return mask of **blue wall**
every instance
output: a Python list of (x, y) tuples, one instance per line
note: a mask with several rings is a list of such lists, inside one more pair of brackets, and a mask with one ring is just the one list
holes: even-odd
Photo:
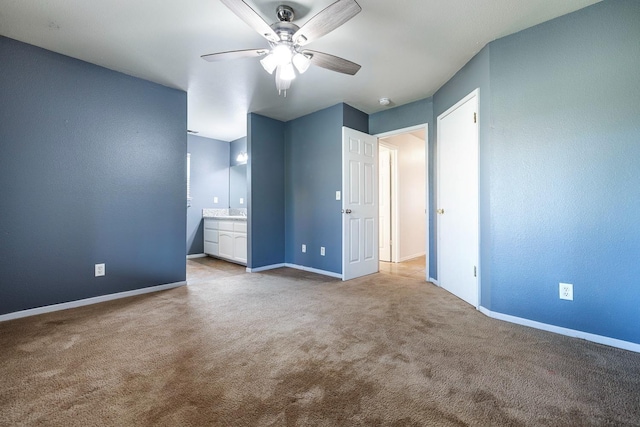
[(374, 135), (427, 123), (431, 124), (433, 117), (433, 105), (431, 97), (407, 104), (384, 110), (380, 112), (369, 115), (369, 134)]
[[(342, 274), (342, 226), (341, 201), (336, 200), (335, 193), (342, 190), (342, 127), (346, 126), (366, 133), (368, 129), (368, 115), (346, 104), (338, 104), (333, 106), (285, 123), (285, 201), (286, 235), (285, 258), (287, 263), (339, 274)], [(307, 253), (300, 252), (302, 244), (307, 245)], [(320, 247), (325, 247), (325, 256), (320, 255)]]
[[(0, 314), (91, 297), (185, 280), (186, 176), (186, 93), (151, 83), (9, 39), (0, 36), (0, 196), (3, 201), (0, 206)], [(106, 263), (106, 277), (94, 278), (94, 263)]]
[(284, 179), (285, 175), (284, 150), (284, 123), (253, 113), (249, 113), (247, 123), (247, 144), (249, 159), (247, 164), (248, 206), (248, 258), (247, 267), (256, 268), (284, 263), (285, 217), (284, 211), (285, 205)]
[[(342, 268), (342, 232), (341, 201), (336, 201), (335, 192), (342, 189), (342, 128), (344, 117), (344, 108), (342, 103), (334, 106), (291, 121), (286, 123), (285, 139), (286, 195), (286, 262), (331, 272), (340, 273)], [(326, 247), (326, 256), (320, 256), (320, 246)], [(301, 253), (301, 244), (307, 244), (307, 253)]]
[(343, 126), (365, 133), (369, 133), (369, 116), (365, 113), (347, 104), (339, 104), (342, 108), (343, 112), (343, 116), (342, 121)]
[[(491, 43), (492, 137), (487, 151), (490, 182), (483, 195), (490, 202), (491, 299), (482, 304), (495, 311), (632, 342), (640, 343), (640, 223), (637, 216), (640, 208), (640, 2), (619, 0), (604, 2)], [(558, 297), (558, 282), (574, 283), (574, 302), (561, 301)]]
[(237, 160), (237, 156), (242, 152), (247, 152), (247, 137), (243, 137), (236, 140), (230, 142), (230, 147), (229, 166), (235, 166), (239, 164)]
[[(429, 121), (430, 125), (430, 220), (435, 208), (435, 157), (437, 116), (475, 89), (480, 88), (480, 211), (481, 305), (493, 311), (603, 336), (639, 343), (640, 267), (637, 256), (640, 251), (640, 224), (635, 219), (640, 209), (640, 75), (640, 2), (629, 0), (603, 2), (490, 43), (429, 99), (372, 114), (369, 119), (370, 133), (377, 134)], [(574, 302), (561, 301), (558, 297), (558, 282), (574, 283)], [(437, 277), (436, 265), (435, 228), (431, 222), (430, 263), (432, 277)]]
[[(203, 240), (203, 232), (202, 209), (209, 208), (229, 208), (229, 168), (230, 144), (223, 141), (191, 135), (187, 135), (187, 149), (191, 156), (191, 191), (192, 199), (187, 211), (187, 255), (204, 253)], [(218, 197), (218, 203), (214, 203), (214, 197)]]
[[(489, 195), (489, 178), (491, 166), (489, 162), (489, 148), (491, 144), (490, 137), (492, 128), (491, 115), (490, 56), (491, 44), (484, 48), (475, 56), (441, 88), (436, 93), (433, 98), (433, 137), (430, 146), (431, 159), (430, 178), (430, 196), (432, 217), (437, 220), (437, 216), (432, 212), (436, 209), (437, 191), (436, 173), (437, 117), (443, 113), (473, 91), (479, 87), (479, 110), (478, 114), (479, 132), (479, 148), (480, 175), (479, 179), (480, 195), (480, 258), (481, 302), (483, 306), (491, 301), (491, 261), (491, 225)], [(430, 271), (431, 277), (437, 278), (437, 223), (431, 229)]]

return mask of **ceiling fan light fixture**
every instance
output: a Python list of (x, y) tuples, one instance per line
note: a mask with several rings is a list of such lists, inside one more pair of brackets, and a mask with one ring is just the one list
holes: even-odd
[(269, 74), (273, 74), (274, 71), (278, 65), (277, 58), (271, 53), (270, 52), (267, 56), (260, 60), (260, 62), (263, 67)]
[(294, 79), (296, 77), (294, 68), (291, 62), (287, 63), (287, 64), (279, 66), (280, 74), (279, 72), (280, 79), (290, 81)]
[(284, 95), (286, 98), (286, 91), (290, 88), (291, 84), (291, 80), (284, 80), (280, 78), (279, 73), (280, 72), (276, 71), (276, 81), (275, 79), (277, 89), (279, 94), (282, 94), (284, 91)]
[(260, 61), (265, 71), (273, 75), (275, 70), (275, 80), (278, 91), (286, 96), (286, 91), (290, 86), (297, 73), (304, 74), (312, 62), (317, 66), (348, 75), (354, 75), (361, 67), (357, 64), (342, 58), (320, 52), (301, 50), (301, 47), (329, 33), (339, 27), (362, 11), (356, 0), (337, 0), (333, 3), (316, 14), (303, 25), (299, 26), (293, 23), (295, 15), (291, 6), (279, 5), (276, 10), (278, 22), (270, 25), (244, 0), (221, 0), (230, 10), (269, 42), (270, 50), (264, 49), (249, 49), (215, 53), (201, 56), (205, 60), (211, 62), (241, 58), (258, 57), (263, 57)]
[(290, 46), (286, 44), (282, 43), (277, 45), (272, 49), (271, 53), (275, 58), (277, 64), (281, 66), (291, 62), (293, 54)]
[(301, 53), (296, 53), (293, 57), (292, 61), (296, 68), (299, 72), (301, 74), (305, 72), (309, 67), (311, 63), (311, 62), (310, 58), (305, 55)]

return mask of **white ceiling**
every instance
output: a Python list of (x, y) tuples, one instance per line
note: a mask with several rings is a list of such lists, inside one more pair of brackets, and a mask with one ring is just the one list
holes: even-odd
[[(472, 57), (490, 41), (598, 2), (591, 0), (358, 0), (363, 11), (341, 27), (306, 47), (342, 57), (362, 65), (362, 69), (353, 77), (313, 66), (294, 81), (286, 98), (278, 96), (272, 76), (265, 72), (256, 58), (226, 62), (210, 63), (200, 59), (201, 55), (221, 51), (268, 47), (266, 41), (217, 0), (170, 1), (166, 0), (0, 0), (0, 34), (76, 58), (188, 92), (188, 128), (196, 130), (203, 136), (229, 141), (245, 135), (247, 111), (286, 121), (343, 102), (369, 114), (431, 96)], [(276, 21), (275, 10), (278, 4), (289, 4), (296, 13), (295, 23), (301, 25), (335, 0), (246, 0), (269, 24)], [(388, 107), (378, 105), (379, 97), (389, 97), (393, 103)]]

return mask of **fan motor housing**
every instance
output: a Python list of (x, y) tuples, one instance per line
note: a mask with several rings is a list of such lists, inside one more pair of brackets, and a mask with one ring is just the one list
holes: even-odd
[(291, 41), (294, 34), (298, 31), (299, 27), (293, 23), (284, 21), (280, 21), (271, 25), (271, 27), (279, 36), (281, 41)]
[(283, 22), (289, 22), (293, 21), (295, 15), (293, 9), (289, 6), (285, 5), (281, 5), (277, 7), (276, 12), (278, 19)]

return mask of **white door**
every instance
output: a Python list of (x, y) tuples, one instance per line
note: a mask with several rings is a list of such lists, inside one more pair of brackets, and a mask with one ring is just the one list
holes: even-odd
[(377, 138), (355, 130), (343, 127), (342, 190), (343, 210), (343, 281), (378, 272), (378, 212), (377, 199), (378, 195), (377, 156)]
[(379, 236), (379, 261), (391, 262), (391, 220), (392, 216), (391, 207), (391, 151), (387, 148), (380, 145), (379, 148)]
[(478, 91), (476, 90), (438, 117), (437, 162), (438, 160), (437, 193), (437, 233), (438, 281), (440, 286), (477, 308), (479, 300), (479, 290), (477, 277), (479, 244), (478, 219), (478, 129), (477, 123), (478, 103)]

